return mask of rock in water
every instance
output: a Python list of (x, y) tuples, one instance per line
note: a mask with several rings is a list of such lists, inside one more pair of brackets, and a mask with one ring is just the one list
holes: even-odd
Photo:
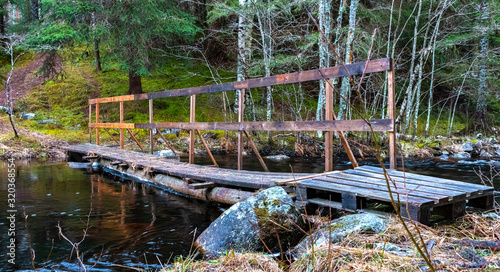
[(334, 220), (325, 224), (317, 231), (303, 240), (294, 248), (292, 253), (298, 258), (312, 248), (311, 238), (312, 236), (314, 247), (318, 247), (322, 245), (326, 245), (329, 243), (337, 243), (343, 240), (349, 234), (361, 231), (365, 232), (378, 233), (385, 231), (388, 220), (385, 220), (373, 214), (354, 214), (345, 216)]
[(273, 156), (266, 156), (263, 158), (268, 159), (274, 161), (280, 162), (281, 161), (285, 161), (290, 159), (290, 157), (285, 155), (275, 155)]
[(237, 252), (268, 252), (267, 248), (273, 252), (280, 252), (280, 244), (283, 251), (286, 251), (290, 245), (296, 244), (302, 237), (302, 231), (298, 228), (302, 228), (305, 224), (300, 213), (293, 203), (293, 201), (283, 188), (279, 187), (274, 187), (263, 191), (256, 195), (242, 202), (236, 204), (227, 210), (217, 219), (197, 238), (196, 243), (197, 247), (206, 255), (213, 256), (232, 249)]

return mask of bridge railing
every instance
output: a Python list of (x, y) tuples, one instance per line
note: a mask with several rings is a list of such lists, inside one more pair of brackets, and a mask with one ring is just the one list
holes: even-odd
[[(162, 129), (177, 129), (190, 130), (189, 155), (189, 163), (194, 163), (194, 154), (195, 132), (197, 132), (215, 164), (208, 147), (201, 136), (200, 130), (220, 130), (239, 131), (238, 138), (238, 169), (242, 169), (243, 135), (245, 134), (264, 168), (267, 170), (247, 131), (325, 131), (325, 171), (333, 171), (333, 133), (337, 132), (348, 155), (354, 167), (357, 167), (357, 162), (342, 131), (374, 131), (387, 132), (389, 137), (389, 146), (390, 168), (396, 170), (396, 131), (394, 122), (395, 118), (395, 81), (393, 60), (388, 58), (346, 65), (253, 79), (242, 81), (188, 88), (130, 95), (101, 98), (89, 99), (89, 129), (96, 128), (96, 144), (100, 144), (99, 129), (120, 129), (119, 146), (124, 148), (124, 130), (126, 129), (137, 144), (143, 149), (131, 130), (136, 129), (150, 129), (150, 149), (152, 154), (154, 149), (153, 132)], [(324, 121), (286, 121), (256, 122), (244, 121), (243, 115), (244, 109), (244, 93), (246, 89), (321, 80), (326, 78), (326, 102), (325, 109), (326, 115)], [(362, 119), (352, 120), (336, 120), (333, 105), (333, 91), (331, 79), (339, 77), (361, 75), (388, 71), (388, 119), (379, 119), (366, 121)], [(240, 90), (238, 116), (238, 122), (195, 122), (196, 95), (221, 92), (233, 91)], [(180, 96), (190, 96), (190, 122), (153, 122), (153, 99), (160, 98), (177, 97)], [(124, 123), (124, 101), (149, 100), (149, 123)], [(120, 118), (119, 123), (101, 123), (99, 119), (99, 105), (105, 103), (115, 103), (119, 103)], [(95, 122), (92, 122), (92, 110), (95, 104)]]

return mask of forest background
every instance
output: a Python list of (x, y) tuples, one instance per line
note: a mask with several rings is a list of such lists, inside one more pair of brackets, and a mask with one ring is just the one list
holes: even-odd
[[(13, 121), (28, 129), (55, 135), (71, 142), (88, 141), (88, 98), (94, 98), (184, 88), (301, 71), (388, 57), (395, 60), (396, 78), (397, 130), (401, 133), (421, 137), (491, 134), (498, 133), (500, 122), (499, 58), (500, 48), (500, 14), (498, 1), (443, 1), (275, 0), (201, 0), (197, 1), (157, 0), (140, 1), (136, 0), (1, 0), (0, 33), (2, 41), (1, 69), (4, 85), (0, 101), (7, 113), (12, 112)], [(245, 119), (253, 121), (324, 120), (325, 81), (254, 89), (246, 93)], [(361, 116), (376, 119), (387, 117), (387, 74), (379, 73), (364, 76), (359, 96), (355, 94), (360, 77), (353, 84), (346, 79), (334, 80), (334, 105), (339, 119), (357, 119)], [(197, 100), (197, 121), (237, 121), (238, 92), (201, 95)], [(154, 100), (155, 121), (189, 121), (189, 97)], [(125, 122), (148, 122), (147, 101), (125, 103)], [(104, 104), (101, 108), (101, 122), (112, 122), (119, 119), (118, 107)], [(272, 142), (271, 134), (260, 138), (262, 142)], [(34, 112), (33, 118), (20, 118)], [(222, 132), (215, 132), (216, 136), (228, 136)], [(22, 71), (24, 75), (16, 77), (16, 71)], [(12, 101), (13, 111), (8, 109)]]

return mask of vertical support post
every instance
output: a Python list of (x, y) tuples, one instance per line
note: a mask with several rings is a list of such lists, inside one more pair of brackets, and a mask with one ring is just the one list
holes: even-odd
[[(242, 170), (243, 160), (243, 131), (239, 129), (238, 136), (238, 151), (237, 168), (238, 170)], [(240, 89), (238, 113), (238, 122), (243, 122), (244, 120), (244, 109), (245, 109), (244, 105), (245, 89)]]
[(89, 143), (92, 143), (92, 130), (91, 126), (92, 120), (92, 104), (89, 103)]
[(98, 128), (99, 122), (99, 103), (96, 103), (96, 126), (97, 124), (96, 131), (96, 144), (98, 145), (100, 144), (99, 137), (99, 126)]
[[(333, 131), (326, 131), (325, 134), (325, 142), (324, 146), (325, 150), (325, 172), (329, 172), (333, 171)], [(333, 87), (332, 89), (333, 80), (328, 78), (325, 82), (325, 120), (329, 121), (330, 120), (334, 120), (333, 115)]]
[[(194, 129), (191, 129), (190, 132), (189, 152), (189, 162), (190, 164), (194, 164), (194, 151), (195, 137), (195, 133)], [(196, 97), (195, 95), (191, 95), (190, 106), (190, 123), (194, 123), (195, 121), (195, 111)]]
[[(124, 106), (123, 101), (120, 101), (119, 112), (120, 110), (120, 124), (122, 124), (124, 120)], [(123, 149), (124, 149), (124, 128), (120, 128), (120, 148)]]
[[(153, 100), (151, 99), (149, 99), (149, 122), (150, 124), (153, 123)], [(150, 129), (150, 153), (153, 154), (154, 152), (154, 138), (153, 129)]]
[(389, 132), (389, 151), (390, 165), (390, 169), (397, 170), (397, 156), (396, 135), (395, 112), (395, 77), (394, 64), (394, 60), (391, 59), (391, 68), (388, 72), (388, 117), (392, 120), (393, 126), (393, 130)]

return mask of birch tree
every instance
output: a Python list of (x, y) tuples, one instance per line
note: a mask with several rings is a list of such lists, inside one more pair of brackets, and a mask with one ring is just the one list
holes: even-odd
[(479, 63), (478, 72), (479, 81), (478, 85), (477, 102), (475, 115), (476, 123), (479, 124), (480, 129), (485, 129), (487, 124), (487, 109), (486, 100), (488, 92), (487, 79), (488, 45), (489, 19), (489, 4), (487, 0), (482, 0), (479, 10), (480, 22), (479, 28), (481, 35), (479, 55)]
[[(352, 0), (350, 5), (349, 12), (349, 27), (347, 39), (346, 43), (345, 64), (350, 64), (353, 60), (353, 46), (356, 24), (356, 15), (358, 7), (359, 0)], [(342, 84), (340, 93), (340, 97), (338, 119), (348, 119), (349, 108), (351, 90), (350, 89), (350, 83), (348, 77), (342, 77)]]
[[(321, 33), (319, 35), (318, 45), (319, 49), (319, 68), (324, 68), (329, 67), (330, 63), (329, 45), (330, 39), (331, 13), (330, 15), (331, 5), (331, 0), (319, 0), (318, 10), (319, 24), (319, 29)], [(326, 80), (322, 78), (319, 82), (319, 89), (318, 104), (316, 112), (316, 121), (324, 120), (325, 114), (325, 88)], [(322, 133), (321, 131), (318, 131), (318, 136), (321, 137)]]
[[(252, 0), (239, 0), (240, 8), (238, 19), (238, 49), (237, 72), (237, 80), (240, 81), (246, 80), (248, 76), (248, 69), (251, 57), (252, 33), (252, 18), (248, 10), (248, 6)], [(238, 113), (239, 103), (240, 89), (236, 90), (235, 105), (235, 112)]]

